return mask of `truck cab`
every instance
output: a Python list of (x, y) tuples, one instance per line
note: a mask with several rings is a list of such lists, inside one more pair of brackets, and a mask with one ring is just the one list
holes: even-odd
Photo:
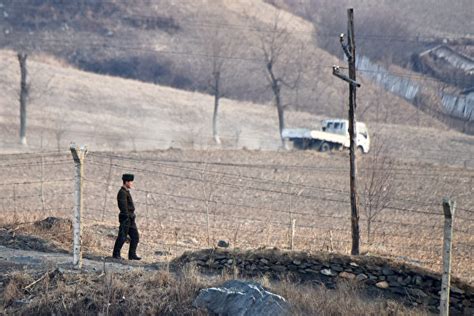
[[(335, 134), (343, 135), (349, 139), (349, 121), (342, 119), (329, 119), (321, 121), (321, 126), (322, 131)], [(361, 122), (356, 122), (356, 136), (357, 134), (356, 143), (356, 148), (357, 148), (364, 153), (368, 153), (370, 149), (370, 139), (367, 127), (365, 123)]]

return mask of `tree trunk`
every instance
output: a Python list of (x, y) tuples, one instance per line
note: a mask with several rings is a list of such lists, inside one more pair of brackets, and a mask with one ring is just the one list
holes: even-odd
[(282, 132), (285, 127), (284, 114), (284, 109), (282, 104), (281, 103), (280, 86), (279, 88), (278, 83), (273, 84), (273, 89), (275, 100), (274, 98), (275, 105), (277, 109), (279, 124), (279, 134), (282, 142), (282, 146), (286, 149), (286, 144), (284, 139), (282, 136)]
[(371, 219), (369, 216), (367, 219), (367, 243), (370, 244), (371, 242)]
[(215, 83), (214, 90), (214, 103), (213, 124), (213, 137), (215, 141), (217, 144), (221, 144), (220, 138), (218, 134), (217, 122), (220, 94), (220, 89), (219, 85), (220, 81), (220, 76), (219, 72), (218, 72), (214, 74)]
[(27, 104), (28, 93), (27, 78), (27, 70), (26, 66), (27, 54), (25, 53), (18, 53), (18, 58), (20, 66), (21, 75), (20, 94), (20, 142), (23, 146), (27, 144), (26, 137), (26, 124), (27, 108), (26, 110)]

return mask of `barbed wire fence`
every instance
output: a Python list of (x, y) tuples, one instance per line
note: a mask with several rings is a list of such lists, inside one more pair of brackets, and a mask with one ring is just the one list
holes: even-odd
[[(218, 160), (212, 152), (201, 151), (200, 156), (188, 157), (180, 149), (153, 153), (117, 154), (113, 153), (89, 152), (85, 160), (83, 224), (104, 235), (102, 245), (104, 255), (109, 251), (116, 236), (117, 218), (116, 193), (121, 185), (120, 177), (123, 172), (136, 173), (136, 187), (132, 193), (137, 209), (137, 217), (141, 238), (142, 251), (149, 255), (159, 251), (177, 255), (184, 251), (214, 246), (222, 239), (230, 242), (231, 247), (246, 249), (274, 247), (312, 252), (319, 250), (349, 253), (351, 240), (348, 192), (344, 185), (345, 170), (341, 168), (284, 162), (242, 161), (238, 159)], [(38, 154), (3, 155), (0, 159), (0, 170), (9, 175), (2, 184), (3, 192), (0, 202), (3, 213), (19, 222), (30, 222), (47, 216), (72, 217), (74, 202), (74, 166), (69, 152), (45, 152)], [(373, 222), (375, 229), (370, 243), (363, 237), (361, 241), (363, 254), (383, 255), (439, 270), (442, 258), (443, 215), (441, 202), (434, 198), (419, 198), (392, 196), (392, 202)], [(468, 186), (466, 192), (461, 192), (455, 222), (453, 271), (454, 275), (472, 277), (473, 273), (471, 263), (474, 252), (474, 212)], [(429, 179), (434, 176), (428, 171), (397, 167), (394, 172), (400, 181), (407, 181), (412, 172), (416, 177)], [(452, 171), (441, 174), (445, 181), (461, 181)], [(361, 214), (361, 229), (366, 230), (364, 214)], [(463, 175), (468, 182), (472, 175), (469, 171)]]

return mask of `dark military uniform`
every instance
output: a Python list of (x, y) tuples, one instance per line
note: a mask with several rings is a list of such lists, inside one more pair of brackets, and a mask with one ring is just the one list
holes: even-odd
[(135, 220), (135, 209), (133, 201), (129, 190), (123, 187), (119, 191), (117, 197), (118, 206), (120, 210), (119, 217), (120, 226), (119, 229), (118, 236), (116, 240), (113, 252), (113, 257), (120, 257), (120, 252), (122, 247), (126, 240), (128, 235), (130, 236), (129, 259), (137, 258), (136, 251), (139, 240), (139, 235)]

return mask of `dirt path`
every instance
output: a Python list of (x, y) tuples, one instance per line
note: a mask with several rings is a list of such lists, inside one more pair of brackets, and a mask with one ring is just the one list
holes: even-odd
[[(50, 253), (27, 250), (12, 249), (4, 246), (0, 246), (0, 266), (21, 266), (27, 269), (41, 269), (55, 267), (66, 270), (74, 270), (72, 263), (72, 254), (56, 253)], [(108, 270), (107, 271), (113, 270), (115, 272), (130, 271), (137, 269), (143, 269), (148, 271), (160, 269), (165, 263), (145, 264), (124, 260), (123, 263), (111, 261), (113, 259), (108, 258), (104, 261), (99, 258), (90, 259), (84, 258), (82, 271), (87, 272)]]

